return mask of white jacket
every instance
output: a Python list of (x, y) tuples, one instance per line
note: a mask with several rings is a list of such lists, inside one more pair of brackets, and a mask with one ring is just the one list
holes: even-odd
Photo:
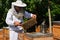
[[(14, 21), (16, 21), (23, 22), (23, 18), (21, 18), (19, 19), (14, 16), (13, 13), (18, 13), (13, 9), (9, 9), (9, 10), (6, 17), (6, 22), (9, 26), (11, 31), (12, 30), (18, 30), (18, 28), (14, 26)], [(25, 11), (24, 16), (26, 18), (31, 18), (32, 16), (32, 14), (27, 12), (28, 11)], [(21, 27), (20, 27), (21, 29), (23, 28)]]

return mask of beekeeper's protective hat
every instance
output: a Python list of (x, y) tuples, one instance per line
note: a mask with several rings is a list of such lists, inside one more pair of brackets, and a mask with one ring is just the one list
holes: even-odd
[(27, 5), (20, 0), (15, 1), (17, 2), (12, 2), (12, 5), (20, 7), (26, 7)]

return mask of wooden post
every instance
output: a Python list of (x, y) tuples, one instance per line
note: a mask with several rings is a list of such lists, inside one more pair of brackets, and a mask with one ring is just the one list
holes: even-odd
[(50, 9), (49, 4), (50, 6), (50, 1), (48, 0), (49, 5), (48, 3), (48, 9), (49, 19), (49, 23), (50, 33), (52, 33), (52, 29), (51, 22), (51, 16)]

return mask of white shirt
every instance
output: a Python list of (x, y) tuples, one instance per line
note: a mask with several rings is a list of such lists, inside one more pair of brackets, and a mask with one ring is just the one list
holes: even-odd
[[(6, 18), (6, 22), (9, 26), (11, 31), (12, 30), (16, 30), (15, 29), (17, 30), (17, 27), (14, 26), (14, 21), (23, 22), (23, 18), (19, 18), (19, 19), (14, 16), (13, 13), (17, 13), (15, 10), (11, 9), (10, 9), (7, 14)], [(25, 11), (24, 16), (26, 18), (31, 18), (32, 16), (32, 14), (27, 12), (28, 11)], [(20, 28), (22, 28), (21, 26)]]

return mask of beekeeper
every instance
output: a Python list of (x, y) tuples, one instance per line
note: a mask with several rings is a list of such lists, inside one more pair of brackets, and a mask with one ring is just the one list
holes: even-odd
[(24, 32), (23, 29), (22, 24), (24, 21), (23, 22), (23, 17), (28, 18), (36, 18), (36, 15), (35, 15), (24, 10), (24, 7), (28, 6), (20, 0), (15, 1), (17, 2), (12, 2), (12, 6), (10, 10), (9, 8), (9, 10), (6, 17), (6, 23), (8, 24), (10, 32), (9, 30), (9, 36), (10, 38), (8, 39), (13, 40), (18, 40), (18, 32), (24, 33), (22, 32)]

